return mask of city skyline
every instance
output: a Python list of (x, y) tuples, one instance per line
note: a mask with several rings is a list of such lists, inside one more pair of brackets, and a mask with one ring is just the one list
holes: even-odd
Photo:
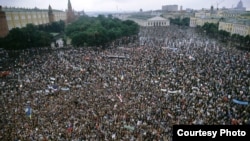
[[(210, 8), (212, 4), (216, 9), (217, 7), (217, 3), (219, 8), (223, 8), (224, 7), (229, 8), (236, 7), (238, 3), (241, 0), (210, 0), (212, 1), (208, 2), (205, 0), (153, 0), (155, 1), (149, 0), (104, 0), (86, 0), (82, 1), (76, 0), (70, 0), (72, 5), (73, 9), (77, 11), (81, 11), (84, 10), (85, 12), (100, 11), (114, 11), (118, 12), (131, 11), (139, 11), (139, 9), (143, 9), (144, 11), (151, 10), (158, 10), (162, 8), (162, 5), (178, 5), (179, 10), (181, 5), (182, 6), (184, 10), (188, 8), (199, 10), (203, 8)], [(10, 1), (1, 0), (1, 5), (4, 6), (13, 7), (28, 8), (32, 8), (36, 7), (40, 9), (47, 9), (50, 4), (53, 9), (61, 10), (65, 11), (67, 8), (68, 0), (8, 0)], [(242, 0), (244, 6), (248, 10), (250, 10), (250, 3), (246, 0)]]

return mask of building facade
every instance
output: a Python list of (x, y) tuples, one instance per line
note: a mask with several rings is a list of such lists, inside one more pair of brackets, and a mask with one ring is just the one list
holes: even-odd
[(48, 10), (30, 9), (14, 9), (10, 8), (5, 10), (7, 23), (8, 25), (8, 29), (10, 30), (13, 28), (20, 28), (24, 27), (28, 24), (40, 25), (41, 24), (47, 24), (54, 21), (58, 21), (62, 20), (65, 21), (66, 19), (66, 13), (62, 11), (52, 11), (54, 12)]
[(162, 7), (162, 11), (178, 11), (178, 5), (163, 5)]
[(218, 23), (220, 19), (218, 18), (202, 18), (190, 17), (190, 22), (189, 26), (192, 27), (202, 26), (206, 23), (212, 23), (217, 24)]
[(242, 36), (245, 36), (250, 35), (250, 22), (248, 23), (244, 22), (246, 23), (241, 23), (237, 22), (233, 23), (234, 22), (219, 22), (219, 30), (223, 30), (228, 32), (232, 35), (234, 34), (238, 34)]
[[(28, 24), (32, 24), (36, 25), (47, 24), (56, 21), (61, 21), (59, 20), (66, 21), (67, 17), (66, 12), (58, 10), (52, 10), (51, 6), (49, 6), (48, 10), (38, 9), (37, 8), (33, 9), (15, 8), (6, 8), (8, 7), (2, 8), (2, 10), (0, 12), (1, 17), (0, 22), (0, 37), (5, 37), (11, 29), (16, 28), (20, 28), (24, 27)], [(7, 22), (7, 27), (5, 26), (6, 24)]]
[(149, 19), (145, 22), (145, 26), (154, 27), (159, 26), (157, 27), (161, 26), (165, 27), (170, 25), (170, 21), (167, 19), (157, 16)]

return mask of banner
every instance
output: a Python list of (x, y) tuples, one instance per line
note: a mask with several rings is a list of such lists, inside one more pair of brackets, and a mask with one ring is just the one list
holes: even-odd
[(25, 110), (25, 113), (30, 119), (32, 114), (32, 109), (29, 105)]
[(233, 102), (237, 104), (244, 105), (248, 105), (248, 102), (246, 101), (242, 101), (234, 99), (233, 98)]

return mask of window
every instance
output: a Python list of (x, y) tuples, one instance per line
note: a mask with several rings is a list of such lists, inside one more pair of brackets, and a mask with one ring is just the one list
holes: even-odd
[(11, 16), (7, 16), (7, 20), (11, 20)]

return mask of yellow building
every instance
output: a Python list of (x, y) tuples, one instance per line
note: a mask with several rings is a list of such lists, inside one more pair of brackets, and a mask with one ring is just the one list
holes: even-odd
[(232, 35), (233, 34), (238, 34), (242, 36), (245, 36), (250, 35), (250, 21), (240, 22), (242, 21), (239, 20), (235, 21), (231, 21), (223, 22), (219, 22), (219, 30), (223, 30), (228, 32)]
[[(49, 19), (49, 10), (31, 9), (10, 8), (9, 8), (3, 8), (3, 10), (5, 13), (8, 26), (8, 30), (10, 30), (13, 28), (19, 27), (20, 28), (24, 27), (28, 24), (40, 25), (41, 24), (46, 24), (50, 22)], [(54, 19), (52, 20), (57, 21), (63, 20), (64, 21), (67, 19), (66, 12), (57, 10), (53, 10)]]
[(189, 26), (191, 27), (202, 26), (206, 23), (212, 23), (217, 24), (218, 23), (220, 19), (218, 18), (208, 18), (210, 17), (206, 18), (202, 18), (190, 17), (190, 22)]

